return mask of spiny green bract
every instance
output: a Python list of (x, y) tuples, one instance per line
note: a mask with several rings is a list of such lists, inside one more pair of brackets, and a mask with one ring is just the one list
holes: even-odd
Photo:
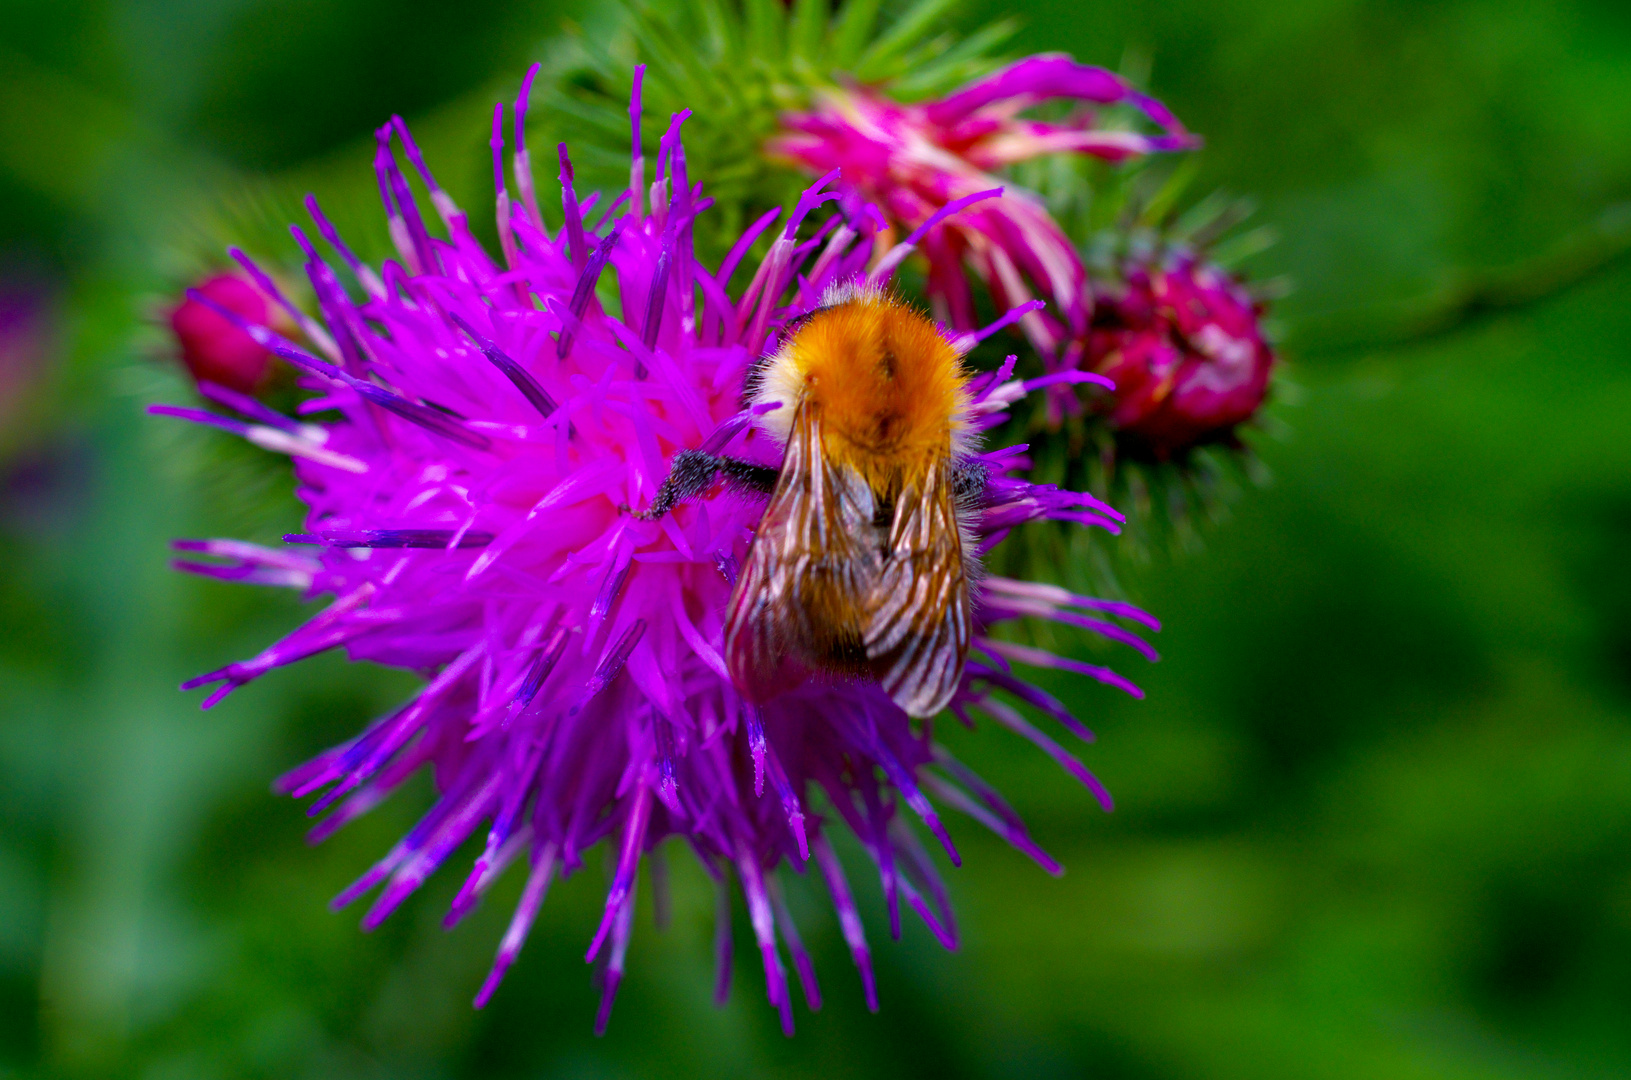
[[(574, 164), (589, 186), (615, 190), (627, 185), (628, 104), (635, 64), (646, 64), (642, 89), (648, 116), (664, 117), (688, 108), (692, 113), (685, 126), (686, 152), (692, 174), (708, 177), (716, 207), (699, 226), (697, 241), (702, 255), (719, 255), (722, 238), (739, 236), (745, 223), (768, 208), (791, 206), (808, 181), (798, 173), (767, 158), (762, 149), (784, 112), (809, 107), (816, 89), (850, 81), (883, 86), (897, 100), (912, 101), (942, 94), (999, 66), (998, 48), (1018, 29), (1013, 19), (992, 23), (963, 38), (945, 27), (956, 24), (966, 0), (923, 0), (889, 12), (876, 0), (846, 0), (835, 7), (826, 0), (797, 0), (789, 6), (777, 0), (675, 0), (658, 4), (623, 7), (620, 27), (603, 41), (579, 30), (571, 34), (540, 104), (551, 137), (573, 144)], [(653, 161), (663, 125), (652, 123), (644, 131), (645, 155)]]

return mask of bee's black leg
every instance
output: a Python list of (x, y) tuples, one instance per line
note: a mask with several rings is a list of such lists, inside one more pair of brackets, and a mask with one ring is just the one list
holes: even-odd
[(952, 480), (953, 496), (959, 506), (967, 508), (976, 508), (983, 504), (989, 479), (989, 471), (985, 465), (975, 460), (964, 460), (956, 464), (953, 471)]
[(720, 472), (731, 487), (737, 491), (768, 495), (774, 491), (780, 476), (780, 468), (720, 456), (717, 460)]
[(713, 484), (716, 475), (722, 475), (728, 485), (738, 490), (768, 495), (774, 488), (780, 472), (776, 468), (707, 453), (701, 450), (687, 449), (675, 455), (669, 476), (664, 480), (650, 506), (636, 516), (649, 520), (661, 518), (678, 504), (699, 495)]

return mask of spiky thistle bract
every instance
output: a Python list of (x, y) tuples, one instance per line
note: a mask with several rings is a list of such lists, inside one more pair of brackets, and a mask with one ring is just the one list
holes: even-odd
[(645, 65), (644, 93), (654, 112), (665, 114), (689, 107), (697, 113), (687, 139), (691, 161), (711, 178), (710, 189), (720, 211), (715, 221), (698, 223), (698, 250), (715, 255), (756, 214), (772, 207), (792, 208), (809, 179), (766, 155), (765, 148), (786, 113), (809, 107), (817, 94), (845, 81), (888, 86), (892, 95), (907, 101), (944, 93), (999, 66), (999, 49), (1018, 28), (1013, 20), (999, 20), (961, 37), (949, 28), (964, 0), (921, 0), (890, 13), (876, 0), (793, 0), (704, 0), (698, 3), (629, 3), (611, 35), (573, 34), (540, 91), (548, 129), (576, 146), (587, 178), (614, 185), (627, 129), (623, 117), (634, 63)]

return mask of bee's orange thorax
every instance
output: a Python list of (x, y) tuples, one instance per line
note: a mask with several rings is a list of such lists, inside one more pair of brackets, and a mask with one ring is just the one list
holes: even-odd
[(852, 284), (827, 291), (820, 308), (792, 326), (779, 348), (756, 369), (745, 394), (763, 432), (784, 444), (782, 468), (734, 591), (727, 619), (726, 654), (735, 683), (755, 702), (788, 690), (811, 671), (872, 678), (911, 716), (927, 717), (942, 709), (957, 688), (973, 631), (968, 581), (977, 561), (965, 547), (964, 508), (955, 490), (955, 470), (976, 444), (960, 353), (930, 319), (872, 286)]
[(800, 390), (804, 405), (819, 412), (824, 453), (831, 461), (851, 467), (881, 491), (915, 480), (936, 462), (946, 460), (951, 454), (954, 423), (966, 377), (958, 354), (931, 322), (901, 302), (881, 294), (863, 294), (815, 313), (796, 333), (776, 360), (789, 368), (779, 375)]

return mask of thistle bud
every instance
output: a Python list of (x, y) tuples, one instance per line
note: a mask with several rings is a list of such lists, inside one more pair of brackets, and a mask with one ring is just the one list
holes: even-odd
[[(169, 321), (180, 350), (180, 357), (195, 381), (214, 383), (245, 394), (252, 394), (264, 385), (271, 367), (273, 355), (225, 317), (194, 298), (185, 300), (172, 310)], [(252, 283), (234, 274), (216, 274), (196, 286), (197, 293), (254, 325), (281, 324), (283, 320), (273, 319), (273, 308)]]
[(1259, 326), (1262, 307), (1235, 278), (1189, 254), (1130, 262), (1120, 291), (1108, 290), (1099, 296), (1088, 334), (1086, 366), (1114, 381), (1117, 390), (1103, 404), (1111, 425), (1163, 461), (1199, 443), (1228, 440), (1238, 425), (1252, 417), (1264, 401), (1275, 358)]

